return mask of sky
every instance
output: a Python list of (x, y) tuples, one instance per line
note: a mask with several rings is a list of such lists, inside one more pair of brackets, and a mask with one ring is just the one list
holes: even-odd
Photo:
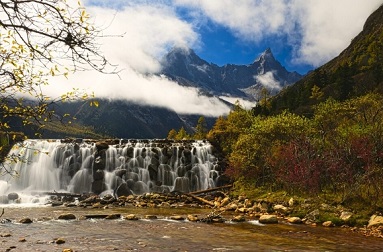
[(90, 72), (75, 73), (67, 80), (55, 80), (58, 84), (48, 92), (63, 92), (71, 85), (93, 91), (98, 98), (123, 99), (147, 105), (166, 107), (182, 114), (202, 114), (208, 116), (217, 116), (227, 114), (230, 108), (216, 98), (200, 96), (197, 89), (182, 87), (164, 77), (153, 75), (161, 70), (160, 60), (170, 49), (176, 46), (191, 48), (204, 60), (221, 66), (225, 64), (251, 64), (266, 48), (271, 48), (275, 58), (290, 71), (296, 71), (303, 74), (322, 65), (338, 55), (362, 29), (367, 17), (382, 4), (382, 0), (229, 0), (84, 0), (82, 2), (94, 21), (97, 27), (101, 27), (105, 35), (123, 35), (121, 36), (107, 36), (100, 40), (100, 49), (112, 64), (117, 64), (122, 71), (119, 76), (107, 75)]

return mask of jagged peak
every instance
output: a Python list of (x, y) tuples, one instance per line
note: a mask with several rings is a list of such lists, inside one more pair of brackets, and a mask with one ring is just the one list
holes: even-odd
[(254, 63), (257, 62), (265, 61), (270, 60), (275, 61), (275, 59), (270, 47), (268, 48), (262, 53), (258, 56), (254, 62)]
[(168, 55), (182, 55), (184, 56), (195, 55), (195, 53), (193, 49), (187, 47), (175, 46), (177, 47), (173, 47), (167, 54)]

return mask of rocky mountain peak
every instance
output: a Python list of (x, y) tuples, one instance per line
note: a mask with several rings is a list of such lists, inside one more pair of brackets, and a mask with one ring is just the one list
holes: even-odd
[[(264, 87), (273, 87), (276, 91), (287, 85), (294, 83), (302, 77), (297, 73), (290, 73), (276, 60), (270, 48), (267, 48), (252, 64), (246, 65), (238, 65), (228, 64), (221, 67), (207, 62), (199, 57), (192, 49), (178, 48), (173, 48), (163, 59), (162, 69), (161, 73), (182, 85), (187, 86), (194, 86), (204, 93), (220, 96), (226, 96), (241, 97), (253, 100), (257, 100), (257, 96), (258, 90)], [(267, 74), (269, 78), (265, 78), (260, 82), (258, 76), (262, 76)], [(265, 83), (265, 80), (269, 80), (273, 83)], [(276, 84), (281, 87), (275, 89)]]
[(260, 55), (254, 62), (254, 63), (257, 62), (272, 61), (276, 61), (276, 60), (271, 50), (271, 48), (267, 48), (264, 52), (260, 54)]

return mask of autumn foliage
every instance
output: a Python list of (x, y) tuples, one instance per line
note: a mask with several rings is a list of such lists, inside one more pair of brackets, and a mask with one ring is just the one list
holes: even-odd
[(321, 103), (314, 108), (314, 115), (309, 118), (286, 112), (273, 116), (255, 116), (239, 107), (234, 110), (225, 118), (220, 118), (208, 135), (210, 141), (221, 146), (227, 155), (228, 163), (226, 170), (227, 175), (237, 181), (242, 181), (255, 187), (264, 187), (274, 190), (282, 189), (293, 193), (316, 194), (330, 193), (338, 195), (344, 202), (352, 198), (360, 198), (374, 205), (382, 204), (383, 188), (383, 123), (383, 96), (378, 94), (368, 94), (361, 97), (351, 99), (341, 102), (330, 99)]

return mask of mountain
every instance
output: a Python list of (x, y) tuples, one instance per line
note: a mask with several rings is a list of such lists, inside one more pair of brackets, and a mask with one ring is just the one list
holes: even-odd
[(303, 77), (298, 72), (289, 72), (275, 59), (270, 48), (266, 50), (252, 63), (248, 65), (241, 65), (227, 64), (221, 67), (215, 64), (207, 62), (199, 57), (192, 49), (179, 48), (175, 48), (162, 58), (162, 74), (184, 86), (192, 86), (200, 89), (202, 93), (218, 96), (226, 96), (246, 98), (252, 100), (259, 100), (260, 90), (265, 87), (274, 95), (283, 88), (294, 83)]
[[(77, 102), (63, 103), (53, 108), (56, 115), (60, 115), (69, 114), (77, 119), (69, 125), (48, 124), (43, 133), (43, 138), (62, 138), (69, 137), (92, 138), (106, 137), (144, 139), (166, 138), (169, 131), (173, 128), (178, 130), (183, 126), (187, 132), (191, 133), (196, 125), (200, 116), (198, 115), (180, 115), (173, 111), (165, 108), (141, 105), (130, 102), (118, 100), (111, 101), (107, 100), (98, 100), (100, 106), (90, 106), (88, 102)], [(206, 117), (206, 122), (209, 127), (213, 125), (215, 118)], [(28, 131), (24, 129), (29, 135), (34, 133), (33, 129)]]
[(280, 92), (269, 101), (268, 108), (258, 105), (254, 110), (256, 114), (275, 114), (287, 109), (298, 114), (311, 115), (312, 111), (314, 105), (325, 100), (330, 97), (337, 100), (342, 101), (346, 99), (360, 96), (370, 92), (376, 92), (383, 93), (383, 5), (368, 17), (362, 31), (351, 41), (350, 45), (335, 58), (317, 69), (308, 74), (298, 82)]

